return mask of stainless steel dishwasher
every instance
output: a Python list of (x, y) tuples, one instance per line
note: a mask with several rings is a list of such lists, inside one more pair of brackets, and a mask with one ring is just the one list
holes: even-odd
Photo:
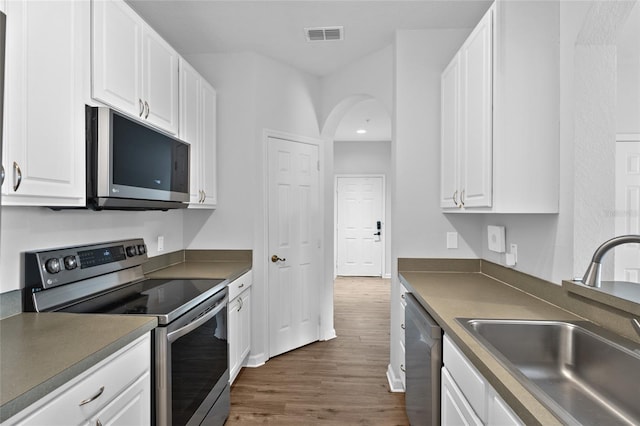
[(405, 355), (406, 383), (405, 403), (407, 415), (412, 426), (440, 424), (440, 408), (442, 353), (442, 330), (436, 322), (426, 311), (411, 293), (406, 293), (405, 324), (405, 339), (406, 351)]

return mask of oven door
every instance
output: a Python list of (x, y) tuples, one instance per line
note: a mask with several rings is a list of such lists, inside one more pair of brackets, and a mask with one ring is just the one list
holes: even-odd
[(227, 319), (227, 292), (226, 288), (167, 326), (156, 328), (156, 424), (162, 426), (174, 426), (212, 424), (222, 424), (228, 415), (229, 409)]

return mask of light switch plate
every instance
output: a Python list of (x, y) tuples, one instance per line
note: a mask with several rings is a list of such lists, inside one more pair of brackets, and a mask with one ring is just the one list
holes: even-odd
[(502, 226), (488, 226), (488, 246), (489, 250), (499, 253), (505, 253), (505, 228)]
[(457, 249), (458, 247), (458, 233), (456, 232), (447, 232), (447, 249)]

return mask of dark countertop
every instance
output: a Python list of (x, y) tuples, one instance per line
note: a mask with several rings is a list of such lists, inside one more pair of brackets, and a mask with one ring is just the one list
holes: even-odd
[(557, 320), (578, 320), (582, 318), (484, 274), (479, 272), (413, 272), (400, 270), (400, 280), (409, 292), (413, 293), (429, 313), (441, 326), (446, 334), (451, 338), (478, 370), (520, 418), (526, 425), (552, 425), (561, 423), (546, 406), (541, 403), (517, 381), (515, 377), (487, 350), (454, 319), (460, 317), (510, 319)]
[(0, 423), (11, 417), (57, 388), (124, 347), (157, 326), (156, 317), (59, 313), (24, 313), (0, 320)]
[(241, 261), (187, 261), (174, 265), (152, 272), (146, 274), (147, 277), (157, 279), (225, 279), (232, 281), (249, 271), (252, 267), (251, 262)]

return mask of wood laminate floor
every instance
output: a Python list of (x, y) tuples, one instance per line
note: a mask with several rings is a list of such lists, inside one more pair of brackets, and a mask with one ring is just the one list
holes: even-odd
[(377, 278), (343, 277), (336, 279), (334, 297), (336, 338), (325, 342), (317, 342), (271, 359), (265, 365), (258, 368), (243, 368), (231, 389), (231, 413), (225, 425), (266, 424), (295, 425), (409, 425), (404, 409), (404, 393), (390, 393), (385, 373), (389, 360), (389, 343), (390, 281)]

